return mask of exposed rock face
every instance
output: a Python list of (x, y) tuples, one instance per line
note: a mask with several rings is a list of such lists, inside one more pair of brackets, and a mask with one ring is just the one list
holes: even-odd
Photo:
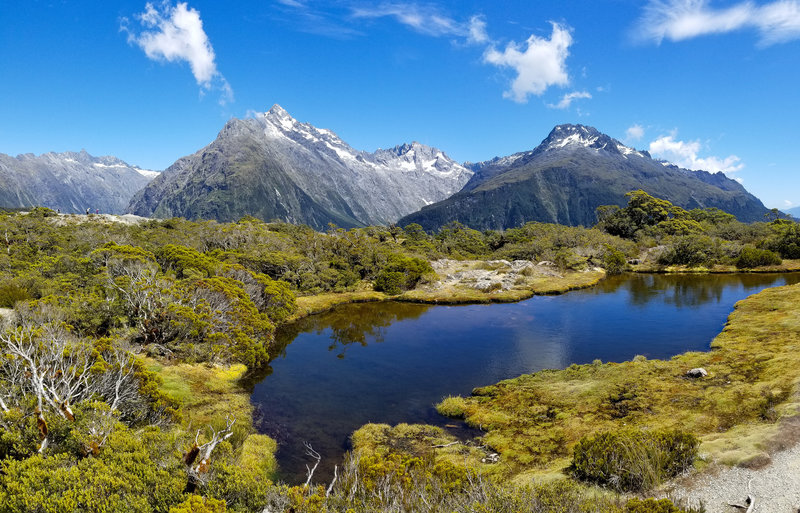
[(232, 221), (248, 214), (266, 220), (278, 219), (323, 229), (331, 222), (343, 227), (389, 223), (428, 204), (444, 199), (461, 189), (473, 173), (451, 160), (441, 151), (415, 142), (371, 153), (354, 150), (331, 131), (298, 122), (276, 104), (271, 110), (252, 119), (234, 119), (227, 123), (214, 142), (192, 155), (180, 159), (136, 196), (130, 204), (129, 212), (139, 215), (161, 217), (181, 216), (193, 219), (201, 218)]
[(595, 210), (598, 206), (612, 204), (626, 206), (626, 192), (639, 189), (687, 209), (716, 207), (734, 215), (743, 222), (762, 220), (767, 208), (738, 183), (722, 174), (682, 169), (668, 163), (652, 159), (647, 152), (633, 149), (591, 127), (580, 125), (561, 125), (554, 128), (546, 139), (533, 150), (466, 166), (476, 172), (461, 192), (447, 199), (401, 219), (398, 224), (418, 223), (429, 231), (455, 220), (476, 229), (501, 229), (515, 227), (530, 221), (590, 226), (596, 223)]
[(123, 213), (134, 193), (141, 189), (158, 173), (132, 166), (112, 156), (94, 157), (85, 152), (48, 153), (37, 156), (25, 154), (14, 157), (0, 153), (0, 207), (23, 207), (44, 206), (67, 213), (82, 213), (88, 208), (106, 213)]

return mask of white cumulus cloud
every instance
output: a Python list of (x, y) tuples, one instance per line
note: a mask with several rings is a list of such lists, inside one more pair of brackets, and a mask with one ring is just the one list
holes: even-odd
[(218, 89), (222, 95), (220, 102), (224, 103), (233, 99), (233, 91), (225, 78), (217, 69), (214, 50), (204, 29), (199, 11), (190, 7), (184, 2), (179, 2), (173, 6), (168, 0), (159, 4), (147, 3), (144, 12), (135, 16), (139, 22), (141, 30), (137, 32), (128, 25), (128, 20), (123, 20), (122, 30), (127, 31), (129, 43), (139, 46), (150, 59), (158, 61), (177, 62), (187, 62), (197, 83), (205, 90)]
[(634, 142), (642, 139), (644, 135), (645, 131), (643, 127), (639, 124), (635, 124), (631, 126), (626, 130), (626, 141), (630, 141)]
[(759, 34), (761, 44), (766, 45), (784, 42), (800, 38), (800, 0), (776, 0), (760, 5), (747, 1), (722, 8), (712, 8), (707, 0), (651, 0), (646, 6), (636, 28), (635, 34), (637, 38), (659, 43), (666, 39), (673, 41), (680, 41), (705, 35), (725, 33), (746, 29), (754, 30)]
[(591, 99), (592, 95), (586, 91), (573, 91), (575, 92), (568, 93), (562, 96), (561, 100), (556, 104), (548, 104), (548, 107), (558, 109), (565, 109), (569, 108), (574, 100), (579, 99)]
[(683, 141), (675, 139), (675, 134), (663, 136), (651, 142), (648, 148), (651, 154), (687, 169), (714, 172), (721, 171), (727, 174), (741, 170), (744, 166), (739, 157), (732, 155), (722, 158), (713, 156), (705, 157), (698, 157), (703, 145), (698, 141)]
[(566, 67), (566, 60), (569, 54), (569, 48), (572, 43), (572, 38), (569, 28), (556, 23), (552, 23), (553, 30), (549, 39), (538, 37), (532, 34), (522, 46), (514, 42), (510, 42), (502, 52), (491, 46), (484, 55), (484, 62), (501, 67), (510, 67), (517, 73), (510, 90), (505, 92), (504, 96), (520, 103), (526, 102), (529, 95), (541, 95), (549, 87), (554, 85), (565, 86), (569, 84), (569, 78)]

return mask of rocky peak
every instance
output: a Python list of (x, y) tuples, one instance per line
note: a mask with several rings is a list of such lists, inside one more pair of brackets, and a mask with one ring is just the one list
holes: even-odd
[(289, 113), (278, 104), (274, 104), (269, 111), (265, 113), (265, 118), (271, 122), (281, 125), (286, 126), (284, 127), (293, 125), (296, 121)]
[(592, 127), (581, 125), (564, 124), (556, 126), (541, 145), (546, 149), (553, 149), (580, 146), (588, 148), (599, 149), (605, 149), (614, 152), (618, 152), (615, 142), (613, 139)]
[(603, 150), (609, 153), (622, 156), (626, 158), (631, 154), (643, 157), (650, 158), (649, 153), (629, 147), (592, 127), (578, 124), (563, 124), (555, 127), (535, 152), (582, 147), (597, 150)]

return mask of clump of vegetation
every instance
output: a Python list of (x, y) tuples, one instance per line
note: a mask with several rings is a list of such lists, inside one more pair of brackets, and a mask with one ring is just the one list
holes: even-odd
[(621, 274), (625, 269), (627, 265), (627, 260), (623, 252), (609, 245), (606, 245), (602, 254), (602, 265), (608, 275), (614, 275)]
[(677, 506), (671, 501), (667, 499), (662, 499), (658, 500), (651, 498), (646, 499), (632, 498), (626, 504), (625, 509), (625, 513), (704, 513), (704, 508), (697, 509), (693, 508), (682, 509)]
[(603, 432), (581, 439), (575, 446), (570, 471), (577, 478), (606, 486), (618, 491), (637, 492), (651, 489), (691, 467), (697, 454), (699, 439), (688, 433), (670, 430), (646, 431), (632, 429), (610, 432)]
[(737, 268), (743, 269), (764, 266), (780, 265), (782, 262), (781, 258), (775, 253), (766, 249), (759, 249), (749, 245), (744, 247), (743, 247), (735, 264)]

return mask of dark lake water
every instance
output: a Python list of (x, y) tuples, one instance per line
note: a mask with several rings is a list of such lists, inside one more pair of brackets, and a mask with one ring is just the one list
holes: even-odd
[(323, 479), (349, 447), (349, 434), (367, 422), (451, 425), (455, 423), (438, 415), (433, 406), (446, 395), (467, 395), (476, 387), (547, 368), (564, 368), (573, 363), (628, 360), (637, 355), (664, 359), (689, 350), (708, 350), (710, 342), (720, 332), (737, 301), (764, 288), (800, 282), (800, 274), (685, 275), (627, 275), (607, 279), (594, 287), (557, 296), (539, 296), (514, 304), (431, 306), (392, 302), (346, 305), (285, 327), (276, 335), (282, 349), (256, 379), (251, 399), (257, 410), (258, 429), (278, 439), (278, 460), (287, 482), (298, 481), (305, 473), (306, 458), (302, 444), (307, 440), (324, 459), (316, 478)]

